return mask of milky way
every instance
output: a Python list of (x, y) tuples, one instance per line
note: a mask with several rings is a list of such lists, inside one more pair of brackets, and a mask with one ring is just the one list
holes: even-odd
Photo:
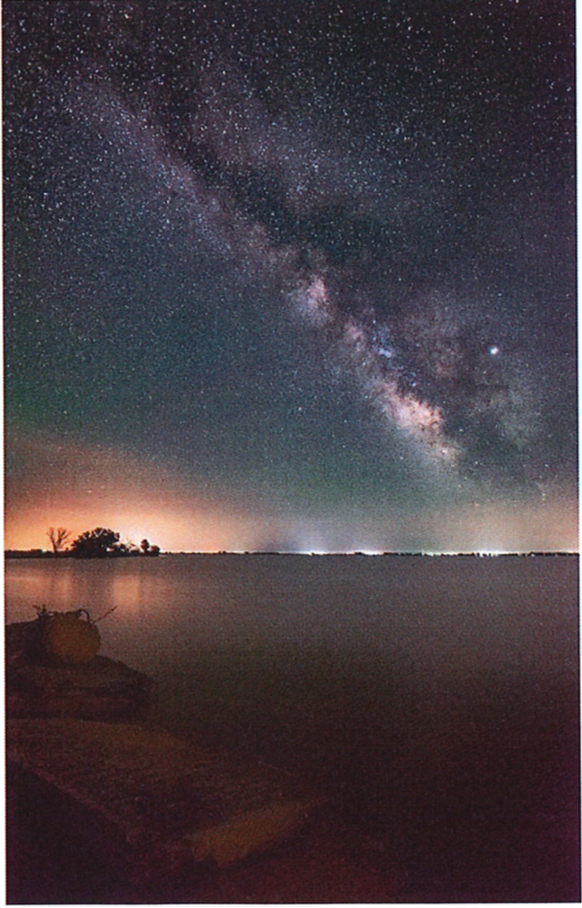
[[(94, 120), (110, 127), (112, 137), (120, 144), (136, 144), (153, 180), (187, 204), (194, 227), (221, 256), (235, 260), (236, 267), (262, 281), (280, 278), (286, 287), (285, 294), (338, 351), (377, 413), (433, 457), (447, 464), (480, 467), (478, 441), (471, 432), (471, 415), (487, 424), (489, 444), (505, 443), (507, 464), (520, 471), (520, 460), (532, 415), (532, 388), (512, 388), (511, 368), (485, 361), (493, 348), (490, 336), (464, 343), (475, 328), (461, 302), (450, 304), (421, 299), (411, 304), (414, 319), (378, 319), (371, 305), (379, 296), (383, 309), (390, 308), (390, 299), (375, 287), (363, 302), (339, 290), (334, 298), (320, 273), (341, 286), (343, 270), (315, 239), (309, 242), (301, 226), (314, 213), (342, 204), (345, 209), (358, 208), (361, 191), (358, 172), (317, 142), (318, 136), (305, 134), (298, 140), (273, 117), (269, 117), (238, 70), (225, 56), (207, 69), (196, 114), (188, 118), (188, 146), (214, 160), (213, 178), (209, 179), (206, 168), (195, 168), (186, 157), (164, 151), (165, 135), (154, 110), (133, 115), (114, 98), (83, 99), (85, 112), (95, 106)], [(306, 187), (315, 170), (319, 174), (324, 187), (311, 202)], [(348, 270), (357, 277), (361, 264), (348, 253)], [(457, 409), (454, 428), (447, 430), (446, 414)], [(380, 190), (368, 186), (371, 199)], [(331, 221), (330, 232), (337, 230), (337, 223)], [(338, 201), (347, 193), (349, 201)]]
[(530, 503), (574, 492), (576, 481), (574, 191), (572, 5), (566, 2), (552, 14), (509, 0), (427, 10), (417, 4), (397, 9), (379, 2), (286, 4), (105, 2), (8, 3), (4, 10), (5, 47), (7, 426), (18, 435), (40, 432), (89, 443), (99, 436), (122, 451), (137, 447), (153, 463), (170, 463), (196, 486), (275, 514), (355, 513), (360, 507), (379, 518), (383, 508), (440, 507), (508, 499)]

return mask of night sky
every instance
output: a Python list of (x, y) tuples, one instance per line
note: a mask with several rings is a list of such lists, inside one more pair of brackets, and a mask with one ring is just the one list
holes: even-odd
[(98, 525), (111, 527), (136, 544), (146, 535), (165, 550), (420, 551), (571, 549), (577, 548), (574, 3), (569, 0), (346, 0), (126, 0), (4, 2), (5, 419), (7, 547), (48, 547), (47, 527), (64, 525), (75, 534)]

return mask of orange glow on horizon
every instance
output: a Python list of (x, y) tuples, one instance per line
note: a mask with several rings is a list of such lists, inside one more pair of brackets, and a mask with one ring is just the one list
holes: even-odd
[(97, 446), (91, 448), (36, 439), (19, 439), (18, 452), (24, 467), (21, 478), (6, 487), (5, 549), (51, 549), (47, 533), (49, 527), (66, 527), (70, 532), (70, 540), (97, 526), (104, 526), (120, 533), (121, 541), (137, 544), (145, 537), (165, 551), (214, 551), (235, 547), (241, 541), (250, 548), (257, 544), (265, 521), (244, 513), (240, 506), (230, 507), (187, 486), (183, 477), (133, 455)]
[(363, 512), (357, 517), (342, 513), (316, 518), (292, 514), (274, 516), (249, 497), (205, 494), (191, 478), (125, 452), (27, 437), (16, 444), (21, 475), (6, 488), (5, 545), (7, 549), (51, 549), (47, 533), (49, 527), (67, 527), (73, 539), (86, 530), (103, 525), (120, 533), (121, 540), (138, 545), (144, 537), (164, 551), (251, 551), (281, 546), (286, 550), (303, 551), (507, 551), (578, 551), (578, 513), (576, 496), (559, 490), (551, 501), (498, 501), (460, 506), (441, 511)]
[[(279, 538), (283, 535), (298, 539), (301, 522), (297, 517), (287, 527), (284, 520), (268, 520), (256, 514), (243, 515), (209, 507), (196, 501), (183, 502), (182, 507), (145, 507), (142, 501), (131, 502), (120, 496), (117, 503), (96, 501), (94, 509), (78, 509), (69, 502), (46, 512), (33, 507), (21, 508), (7, 519), (5, 549), (50, 549), (47, 531), (50, 526), (63, 526), (71, 531), (71, 540), (86, 530), (98, 526), (107, 526), (120, 533), (122, 541), (137, 544), (145, 537), (165, 551), (251, 551), (264, 548), (268, 539)], [(533, 506), (513, 515), (503, 506), (490, 506), (477, 515), (463, 510), (451, 511), (437, 519), (430, 513), (394, 516), (392, 521), (374, 521), (376, 531), (353, 528), (362, 538), (362, 544), (346, 545), (345, 551), (372, 549), (379, 551), (415, 550), (402, 541), (424, 529), (436, 542), (427, 548), (437, 551), (578, 551), (576, 508), (557, 504), (538, 512)], [(317, 549), (323, 551), (337, 551), (337, 546), (325, 544), (325, 521), (321, 521)], [(309, 524), (305, 521), (305, 533), (309, 537)], [(315, 547), (308, 543), (307, 551)]]
[(138, 545), (146, 537), (152, 544), (159, 545), (162, 551), (217, 551), (236, 547), (240, 538), (251, 540), (260, 534), (253, 529), (252, 521), (237, 516), (217, 513), (201, 517), (195, 510), (181, 513), (159, 513), (131, 512), (126, 504), (112, 509), (97, 506), (93, 512), (85, 510), (81, 516), (72, 509), (65, 506), (58, 508), (50, 515), (37, 512), (20, 511), (19, 515), (7, 520), (5, 539), (5, 549), (51, 549), (47, 533), (49, 527), (66, 527), (70, 532), (69, 543), (86, 530), (99, 526), (105, 526), (119, 532), (121, 541)]

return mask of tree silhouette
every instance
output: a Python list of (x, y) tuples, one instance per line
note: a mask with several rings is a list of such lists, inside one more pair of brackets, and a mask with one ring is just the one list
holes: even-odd
[(70, 532), (62, 527), (55, 528), (50, 527), (47, 533), (53, 550), (53, 554), (56, 555), (63, 549), (70, 536)]
[(78, 558), (105, 558), (138, 555), (140, 550), (144, 556), (157, 556), (161, 553), (158, 545), (151, 546), (147, 539), (141, 540), (140, 549), (131, 543), (120, 543), (120, 534), (108, 528), (98, 527), (90, 531), (86, 531), (77, 538), (72, 544), (70, 550), (71, 555)]
[(83, 558), (103, 558), (113, 556), (120, 556), (128, 554), (128, 547), (119, 541), (121, 535), (112, 530), (99, 527), (89, 531), (87, 531), (80, 535), (72, 544), (71, 551), (74, 557)]

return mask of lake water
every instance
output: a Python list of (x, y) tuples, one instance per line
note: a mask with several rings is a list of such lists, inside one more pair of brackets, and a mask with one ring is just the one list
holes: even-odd
[(8, 560), (6, 568), (7, 621), (33, 619), (35, 604), (60, 609), (86, 607), (94, 618), (117, 607), (101, 624), (102, 653), (151, 674), (158, 683), (157, 719), (168, 727), (236, 755), (296, 771), (329, 794), (343, 816), (395, 855), (407, 874), (409, 901), (578, 901), (579, 810), (578, 699), (578, 561), (576, 557), (462, 558), (331, 556), (177, 556), (97, 562), (65, 560)]

